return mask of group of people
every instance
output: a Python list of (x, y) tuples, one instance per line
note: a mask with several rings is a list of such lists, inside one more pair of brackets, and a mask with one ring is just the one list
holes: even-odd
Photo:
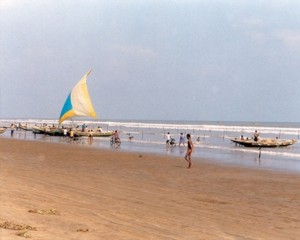
[[(169, 132), (168, 132), (166, 136), (166, 144), (169, 145), (173, 142), (171, 141), (175, 141), (176, 140), (172, 138)], [(183, 147), (185, 144), (185, 138), (182, 132), (179, 137), (179, 147), (182, 143)]]
[[(192, 163), (191, 161), (191, 157), (193, 150), (194, 146), (191, 137), (192, 136), (188, 133), (186, 136), (187, 140), (187, 150), (185, 155), (185, 159), (188, 163), (188, 168), (191, 168)], [(179, 147), (182, 143), (183, 147), (185, 144), (185, 138), (182, 132), (179, 137)], [(168, 132), (166, 136), (166, 144), (169, 146), (171, 143), (172, 139), (170, 133)]]

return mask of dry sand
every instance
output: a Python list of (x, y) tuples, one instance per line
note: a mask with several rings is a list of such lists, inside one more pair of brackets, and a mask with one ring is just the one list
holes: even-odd
[(0, 240), (22, 239), (26, 237), (43, 240), (78, 239), (82, 240), (99, 239), (236, 239), (300, 239), (300, 175), (295, 174), (219, 165), (201, 162), (194, 163), (191, 169), (186, 169), (187, 163), (181, 158), (164, 157), (156, 155), (96, 149), (84, 146), (16, 140), (0, 138), (0, 179), (1, 183), (0, 192)]

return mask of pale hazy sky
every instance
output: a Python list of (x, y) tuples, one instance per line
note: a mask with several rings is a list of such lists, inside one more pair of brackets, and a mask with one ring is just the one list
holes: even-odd
[(91, 68), (94, 69), (88, 81), (90, 94), (99, 119), (181, 120), (250, 121), (300, 121), (300, 1), (210, 0), (197, 1), (181, 0), (173, 1), (155, 0), (112, 0), (108, 1), (94, 0), (0, 0), (0, 118), (58, 118), (67, 95), (80, 78)]

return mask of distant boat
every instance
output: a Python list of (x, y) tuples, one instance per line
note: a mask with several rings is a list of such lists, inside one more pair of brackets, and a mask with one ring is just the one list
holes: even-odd
[[(68, 119), (70, 119), (74, 117), (89, 117), (96, 118), (96, 113), (93, 106), (88, 89), (87, 84), (87, 79), (91, 72), (91, 70), (85, 74), (73, 88), (66, 100), (62, 109), (59, 120), (59, 125), (64, 121)], [(93, 134), (93, 136), (99, 136), (97, 137), (105, 136), (109, 136), (113, 135), (113, 132), (97, 132), (97, 134)], [(80, 131), (75, 131), (76, 136), (77, 135), (90, 135), (87, 133), (88, 134), (79, 134)], [(81, 132), (85, 133), (85, 131)]]
[(267, 146), (268, 148), (283, 147), (288, 146), (293, 144), (296, 143), (296, 140), (290, 139), (285, 140), (281, 139), (277, 139), (265, 138), (263, 139), (259, 139), (258, 141), (254, 141), (254, 139), (247, 139), (243, 140), (239, 139), (231, 139), (231, 141), (237, 144), (247, 147), (262, 147), (266, 148)]

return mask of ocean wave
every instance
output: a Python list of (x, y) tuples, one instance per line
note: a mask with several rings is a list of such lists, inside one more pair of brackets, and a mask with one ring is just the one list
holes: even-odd
[[(230, 124), (219, 124), (217, 125), (212, 123), (210, 124), (200, 124), (180, 123), (164, 122), (158, 123), (157, 121), (153, 122), (149, 121), (150, 122), (127, 121), (107, 121), (79, 119), (80, 120), (67, 120), (62, 124), (69, 125), (73, 124), (80, 125), (84, 123), (88, 125), (107, 125), (113, 127), (119, 127), (145, 129), (149, 129), (172, 130), (204, 131), (227, 132), (237, 132), (252, 133), (256, 130), (266, 133), (273, 133), (280, 134), (278, 133), (295, 134), (300, 134), (300, 126), (294, 124), (296, 123), (291, 123), (289, 127), (286, 122), (284, 128), (281, 123), (278, 123), (278, 126), (267, 126), (266, 123), (260, 125), (258, 124), (250, 126), (246, 125), (238, 124), (234, 125)], [(0, 123), (17, 123), (40, 124), (46, 123), (51, 124), (58, 124), (58, 119), (0, 119)], [(274, 125), (274, 123), (271, 124)]]
[[(201, 147), (209, 149), (216, 149), (222, 151), (231, 151), (235, 152), (252, 153), (258, 153), (259, 151), (259, 149), (255, 148), (235, 147), (228, 147), (212, 145), (202, 145)], [(261, 150), (263, 153), (264, 154), (274, 156), (279, 156), (289, 158), (295, 160), (300, 160), (300, 153), (290, 152), (286, 150), (282, 151), (284, 149), (280, 148), (280, 151), (275, 151), (279, 148), (275, 148), (276, 150), (268, 150), (264, 148)]]

